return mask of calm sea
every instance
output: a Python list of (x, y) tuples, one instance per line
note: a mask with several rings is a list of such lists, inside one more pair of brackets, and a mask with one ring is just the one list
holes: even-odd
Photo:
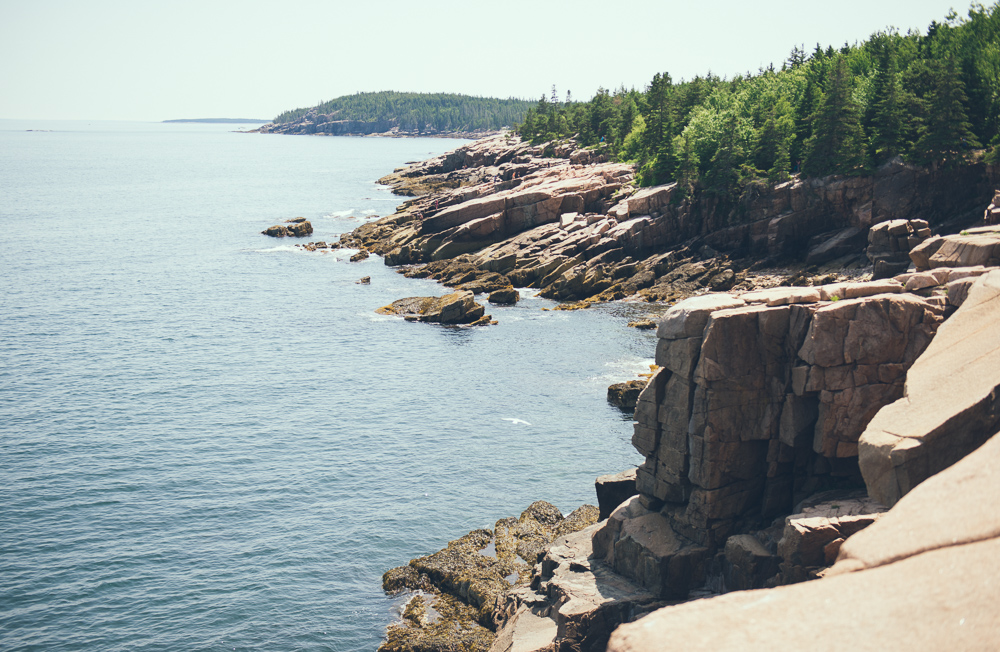
[[(294, 137), (232, 133), (233, 125), (0, 121), (0, 535), (0, 650), (374, 650), (396, 604), (380, 590), (381, 573), (545, 498), (567, 513), (584, 502), (594, 503), (593, 478), (642, 462), (630, 445), (631, 423), (605, 402), (606, 385), (633, 377), (652, 361), (654, 335), (624, 326), (641, 308), (619, 305), (574, 312), (542, 311), (553, 303), (530, 297), (515, 307), (489, 309), (500, 325), (486, 328), (446, 328), (375, 315), (374, 309), (404, 296), (442, 294), (437, 283), (404, 278), (375, 259), (350, 264), (347, 253), (308, 253), (258, 232), (296, 215), (312, 220), (315, 240), (331, 240), (375, 215), (389, 215), (400, 201), (374, 180), (407, 161), (427, 158), (461, 144), (453, 140)], [(354, 281), (371, 275), (370, 287)]]

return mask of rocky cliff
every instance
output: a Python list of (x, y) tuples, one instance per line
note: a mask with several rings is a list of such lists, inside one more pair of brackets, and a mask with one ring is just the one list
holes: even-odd
[[(865, 254), (869, 227), (890, 220), (916, 220), (929, 230), (947, 234), (979, 220), (1000, 178), (999, 169), (979, 164), (943, 169), (917, 168), (896, 159), (869, 176), (793, 180), (771, 187), (750, 187), (737, 199), (721, 198), (704, 190), (687, 196), (675, 185), (635, 189), (631, 166), (609, 163), (601, 150), (578, 149), (573, 142), (532, 146), (507, 133), (481, 140), (437, 158), (400, 169), (382, 180), (400, 193), (416, 195), (393, 215), (365, 225), (342, 238), (343, 244), (380, 254), (389, 265), (415, 265), (458, 260), (480, 274), (500, 274), (513, 286), (541, 288), (543, 296), (566, 301), (606, 301), (637, 295), (651, 301), (672, 301), (708, 290), (729, 290), (746, 282), (745, 269), (770, 264), (796, 262), (814, 269), (870, 266)], [(440, 265), (431, 275), (449, 276)]]
[[(998, 180), (998, 170), (980, 165), (929, 171), (894, 161), (868, 177), (797, 179), (726, 202), (703, 192), (684, 197), (675, 185), (636, 190), (628, 166), (606, 162), (600, 151), (577, 150), (572, 143), (534, 147), (503, 135), (397, 171), (383, 181), (416, 196), (395, 213), (342, 236), (341, 246), (365, 248), (407, 271), (473, 293), (528, 285), (557, 300), (592, 302), (632, 297), (676, 303), (658, 324), (657, 370), (637, 400), (633, 444), (646, 461), (602, 494), (599, 523), (561, 534), (539, 552), (534, 569), (477, 607), (481, 624), (496, 630), (490, 650), (604, 650), (652, 649), (668, 638), (688, 648), (699, 629), (714, 627), (703, 613), (739, 627), (739, 610), (759, 599), (729, 597), (673, 606), (720, 592), (771, 588), (782, 605), (861, 598), (884, 578), (904, 590), (911, 566), (929, 574), (943, 562), (934, 556), (910, 560), (935, 546), (917, 541), (901, 566), (855, 547), (856, 538), (886, 521), (904, 527), (895, 515), (913, 487), (971, 453), (1000, 428), (996, 368), (1000, 233), (993, 227), (963, 229), (979, 220)], [(797, 263), (801, 272), (776, 279), (759, 274), (760, 261)], [(966, 640), (981, 642), (999, 623), (982, 609), (971, 609), (979, 633)], [(881, 279), (854, 283), (836, 272), (849, 268), (866, 280), (881, 262)], [(936, 590), (925, 576), (912, 585), (914, 597)], [(774, 631), (780, 631), (779, 609), (760, 611)], [(809, 590), (786, 586), (829, 575), (838, 576), (801, 585), (825, 587)], [(992, 551), (979, 549), (963, 563), (980, 563)], [(719, 635), (714, 640), (734, 648), (742, 638)], [(836, 579), (854, 570), (860, 579)]]

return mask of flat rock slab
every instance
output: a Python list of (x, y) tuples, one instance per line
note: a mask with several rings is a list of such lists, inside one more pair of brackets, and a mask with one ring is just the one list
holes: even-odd
[(871, 421), (859, 440), (859, 462), (870, 496), (890, 507), (916, 485), (974, 450), (1000, 428), (1000, 273), (999, 269), (980, 277), (971, 288), (960, 309), (941, 326), (930, 345), (914, 363), (907, 375), (904, 397), (881, 409)]
[[(833, 574), (880, 566), (935, 549), (990, 539), (1000, 538), (1000, 514), (994, 500), (1000, 496), (1000, 433), (974, 452), (944, 471), (920, 484), (870, 527), (848, 539), (841, 548), (837, 562), (829, 572)], [(999, 567), (995, 563), (989, 567), (995, 571)]]
[(1000, 585), (996, 560), (1000, 552), (1000, 539), (938, 550), (875, 569), (774, 589), (739, 592), (662, 609), (633, 623), (620, 626), (609, 639), (608, 652), (634, 652), (669, 649), (691, 652), (754, 651), (768, 652), (864, 650), (905, 650), (909, 652), (951, 650), (995, 650), (1000, 637)]

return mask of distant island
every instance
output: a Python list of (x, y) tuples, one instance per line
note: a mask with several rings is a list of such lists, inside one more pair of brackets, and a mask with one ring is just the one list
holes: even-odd
[(262, 133), (338, 135), (362, 135), (478, 137), (520, 124), (536, 102), (514, 98), (502, 99), (443, 93), (414, 93), (391, 91), (356, 93), (336, 98), (313, 107), (296, 109), (284, 112), (258, 130)]
[(197, 119), (174, 119), (161, 121), (164, 123), (247, 123), (264, 124), (269, 122), (268, 120), (239, 118), (199, 118)]

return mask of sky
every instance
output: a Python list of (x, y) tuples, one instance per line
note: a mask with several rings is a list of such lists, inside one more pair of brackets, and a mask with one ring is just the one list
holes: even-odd
[(841, 45), (863, 40), (888, 26), (924, 32), (932, 20), (943, 21), (951, 8), (965, 16), (969, 5), (946, 0), (701, 0), (585, 0), (554, 2), (547, 0), (445, 0), (356, 2), (300, 0), (294, 3), (216, 0), (0, 0), (0, 119), (154, 120), (214, 117), (271, 119), (281, 112), (361, 91), (455, 92), (482, 96), (536, 99), (555, 85), (561, 98), (569, 89), (576, 100), (590, 99), (598, 88), (644, 88), (656, 72), (669, 72), (676, 81), (711, 72), (728, 78), (784, 61), (794, 46)]

